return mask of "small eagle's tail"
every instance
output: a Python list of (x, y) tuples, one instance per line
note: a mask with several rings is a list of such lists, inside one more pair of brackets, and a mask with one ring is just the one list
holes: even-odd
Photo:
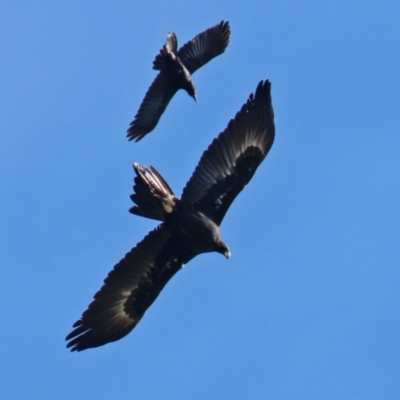
[(161, 70), (169, 64), (176, 58), (177, 48), (177, 38), (174, 32), (168, 32), (167, 39), (165, 45), (161, 49), (155, 58), (153, 62), (153, 69), (157, 70)]
[(154, 167), (144, 167), (134, 162), (133, 167), (137, 175), (134, 180), (134, 192), (130, 197), (132, 201), (136, 204), (129, 209), (131, 213), (152, 219), (164, 221), (165, 217), (165, 214), (171, 212), (177, 200), (172, 190), (167, 183)]

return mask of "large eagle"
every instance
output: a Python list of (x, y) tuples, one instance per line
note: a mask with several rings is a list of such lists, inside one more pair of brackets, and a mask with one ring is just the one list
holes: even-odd
[(124, 257), (107, 276), (101, 289), (96, 293), (92, 302), (79, 320), (73, 325), (74, 329), (66, 338), (69, 342), (67, 346), (76, 351), (99, 346), (122, 338), (133, 329), (170, 279), (188, 262), (200, 253), (216, 251), (229, 258), (231, 252), (219, 235), (219, 227), (228, 209), (235, 198), (250, 180), (272, 146), (275, 131), (269, 81), (261, 81), (241, 109), (203, 154), (198, 165), (183, 191), (181, 199), (176, 198), (170, 187), (155, 168), (133, 164), (136, 174), (132, 199), (135, 204), (130, 210), (134, 214), (163, 221), (129, 252)]
[(138, 111), (127, 132), (127, 137), (131, 140), (135, 139), (137, 142), (154, 129), (171, 99), (179, 89), (184, 89), (192, 97), (196, 100), (195, 88), (191, 79), (191, 74), (215, 57), (223, 53), (229, 43), (230, 31), (229, 22), (222, 21), (217, 25), (197, 35), (178, 50), (177, 38), (174, 32), (168, 32), (167, 39), (165, 44), (161, 49), (153, 62), (153, 69), (160, 71), (148, 90), (140, 106)]

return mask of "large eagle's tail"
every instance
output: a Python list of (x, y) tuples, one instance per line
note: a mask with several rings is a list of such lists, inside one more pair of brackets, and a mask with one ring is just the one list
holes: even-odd
[(137, 175), (134, 180), (134, 192), (130, 197), (132, 201), (136, 204), (129, 209), (131, 213), (152, 219), (164, 221), (165, 217), (165, 214), (170, 212), (178, 199), (175, 196), (172, 190), (167, 183), (153, 166), (145, 167), (134, 162), (133, 167)]

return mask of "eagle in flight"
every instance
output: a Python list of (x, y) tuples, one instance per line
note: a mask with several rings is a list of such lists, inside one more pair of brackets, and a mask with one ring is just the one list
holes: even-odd
[(94, 296), (93, 300), (66, 338), (72, 351), (78, 351), (99, 346), (121, 339), (133, 329), (170, 279), (187, 263), (196, 256), (202, 253), (215, 251), (229, 258), (230, 250), (219, 235), (219, 227), (228, 209), (235, 198), (250, 180), (272, 146), (275, 132), (273, 111), (270, 92), (271, 83), (267, 80), (259, 83), (254, 94), (250, 94), (249, 98), (225, 129), (211, 144), (201, 157), (200, 161), (182, 193), (181, 199), (177, 198), (167, 183), (154, 167), (142, 167), (135, 163), (134, 193), (131, 198), (135, 204), (130, 210), (133, 214), (163, 221), (131, 250), (124, 257), (107, 276), (102, 287)]
[(229, 22), (222, 21), (217, 25), (197, 35), (178, 50), (177, 38), (174, 32), (168, 32), (166, 43), (159, 52), (153, 62), (153, 69), (160, 71), (151, 85), (146, 94), (133, 121), (127, 131), (127, 137), (132, 140), (138, 141), (155, 128), (161, 116), (172, 98), (179, 89), (184, 89), (192, 97), (196, 100), (195, 88), (191, 79), (191, 75), (199, 68), (203, 66), (213, 58), (223, 53), (229, 43), (230, 31)]

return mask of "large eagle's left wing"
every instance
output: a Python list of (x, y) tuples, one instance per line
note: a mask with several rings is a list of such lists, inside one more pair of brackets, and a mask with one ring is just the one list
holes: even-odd
[(189, 41), (178, 50), (178, 55), (180, 59), (190, 73), (191, 75), (199, 68), (208, 62), (213, 58), (223, 53), (228, 45), (231, 31), (230, 30), (229, 22), (221, 21), (219, 24), (206, 30), (199, 34)]
[(250, 180), (270, 149), (274, 140), (275, 129), (274, 124), (274, 117), (270, 93), (271, 83), (267, 80), (259, 83), (254, 95), (250, 95), (247, 101), (236, 115), (229, 123), (227, 127), (211, 144), (203, 154), (192, 176), (183, 191), (181, 199), (184, 202), (189, 202), (219, 225), (228, 209), (235, 198)]
[(151, 232), (118, 263), (108, 275), (99, 291), (95, 294), (94, 299), (78, 321), (73, 325), (74, 329), (65, 339), (69, 341), (67, 345), (73, 351), (79, 351), (89, 348), (100, 346), (110, 342), (118, 340), (126, 335), (133, 329), (143, 316), (145, 312), (154, 301), (169, 280), (193, 255), (188, 255), (182, 247), (170, 233), (165, 224), (161, 224)]

